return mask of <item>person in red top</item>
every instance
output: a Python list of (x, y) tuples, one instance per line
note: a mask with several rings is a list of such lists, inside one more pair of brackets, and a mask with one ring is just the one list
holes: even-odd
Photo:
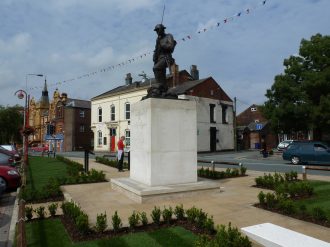
[(125, 140), (125, 136), (121, 136), (121, 137), (117, 144), (118, 151), (117, 156), (118, 163), (117, 168), (118, 166), (118, 171), (121, 172), (123, 171), (123, 167), (124, 153), (124, 146), (125, 146), (123, 142)]

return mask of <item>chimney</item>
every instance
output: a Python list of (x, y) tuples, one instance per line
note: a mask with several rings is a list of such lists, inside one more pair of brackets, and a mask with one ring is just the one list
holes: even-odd
[(131, 85), (132, 84), (132, 80), (131, 73), (127, 73), (126, 76), (125, 81), (126, 85)]
[(172, 72), (173, 80), (173, 87), (176, 87), (179, 83), (179, 67), (178, 65), (174, 63), (171, 68)]
[(62, 93), (61, 96), (61, 100), (64, 104), (67, 100), (67, 93)]
[(193, 80), (199, 80), (199, 72), (197, 68), (197, 65), (191, 65), (190, 71), (191, 77), (192, 75)]

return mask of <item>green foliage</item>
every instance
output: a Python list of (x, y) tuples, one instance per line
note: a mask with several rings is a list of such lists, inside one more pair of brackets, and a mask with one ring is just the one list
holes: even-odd
[(32, 206), (25, 206), (25, 215), (28, 221), (32, 219), (33, 215), (33, 211), (34, 211)]
[[(117, 161), (115, 160), (110, 160), (104, 157), (96, 156), (96, 162), (101, 163), (105, 165), (110, 166), (114, 168), (117, 168)], [(127, 162), (123, 162), (123, 168), (126, 169), (128, 168), (128, 164)]]
[(112, 226), (114, 231), (117, 232), (122, 226), (122, 221), (117, 212), (116, 210), (114, 214), (112, 217)]
[(278, 134), (281, 130), (284, 133), (290, 133), (293, 131), (308, 131), (312, 125), (319, 134), (328, 128), (330, 119), (330, 82), (329, 78), (330, 74), (330, 54), (327, 47), (330, 47), (330, 36), (323, 36), (317, 33), (308, 40), (303, 39), (300, 44), (299, 55), (290, 57), (284, 60), (284, 64), (285, 68), (284, 73), (276, 76), (271, 89), (267, 90), (266, 96), (268, 99), (265, 103), (262, 111), (266, 118), (270, 120), (273, 129)]
[(207, 218), (207, 213), (203, 212), (202, 208), (201, 210), (200, 208), (198, 211), (197, 209), (196, 222), (197, 226), (202, 229), (204, 228), (208, 217)]
[(79, 214), (79, 217), (78, 215), (75, 221), (75, 224), (78, 230), (81, 234), (86, 234), (89, 230), (89, 224), (88, 215), (84, 213), (80, 213), (82, 214)]
[(56, 213), (58, 207), (58, 203), (50, 203), (52, 204), (48, 205), (48, 209), (51, 216), (53, 217), (57, 214)]
[(284, 214), (291, 215), (295, 213), (297, 211), (295, 206), (292, 200), (288, 199), (283, 199), (278, 202), (278, 208), (282, 211), (283, 211)]
[(174, 214), (178, 220), (183, 220), (185, 216), (185, 212), (182, 204), (178, 205), (177, 205), (174, 210)]
[(222, 225), (218, 227), (217, 232), (214, 239), (210, 239), (209, 237), (205, 235), (201, 235), (197, 241), (195, 242), (195, 246), (202, 247), (252, 247), (252, 244), (247, 237), (243, 237), (239, 231), (235, 226), (235, 228), (231, 227), (231, 223), (230, 222), (227, 229), (226, 226)]
[(134, 211), (133, 212), (131, 216), (130, 215), (128, 219), (130, 228), (133, 229), (139, 224), (140, 220), (140, 214)]
[(43, 206), (41, 206), (39, 207), (34, 210), (37, 215), (38, 218), (40, 219), (44, 219), (45, 217), (45, 207)]
[(263, 191), (261, 191), (260, 193), (259, 191), (258, 197), (259, 203), (262, 205), (266, 204), (265, 203), (265, 195)]
[(140, 215), (142, 225), (145, 226), (148, 224), (148, 220), (146, 212), (141, 212)]
[(162, 212), (163, 220), (168, 224), (169, 224), (172, 218), (173, 212), (173, 211), (172, 207), (166, 208), (165, 206), (164, 209)]
[(247, 168), (242, 166), (239, 167), (241, 168), (234, 168), (232, 169), (228, 168), (224, 171), (209, 170), (211, 169), (209, 167), (205, 168), (203, 167), (197, 170), (197, 173), (199, 177), (202, 177), (214, 179), (219, 179), (235, 177), (240, 176), (244, 176), (246, 173)]
[(240, 172), (241, 176), (245, 176), (246, 175), (247, 167), (244, 167), (242, 164), (240, 167)]
[(323, 221), (327, 220), (327, 217), (325, 211), (320, 207), (314, 207), (312, 210), (312, 217), (316, 220)]
[(160, 220), (161, 216), (162, 213), (160, 208), (155, 206), (151, 213), (151, 217), (154, 223), (158, 225), (160, 224)]
[(206, 233), (212, 234), (215, 230), (213, 216), (209, 217), (208, 216), (205, 222), (204, 223), (204, 227), (203, 225), (204, 229), (208, 232)]
[(23, 127), (23, 113), (22, 115), (23, 107), (17, 105), (12, 107), (7, 106), (7, 107), (0, 106), (0, 143), (2, 144), (6, 144), (14, 142), (19, 143), (21, 143), (22, 139), (22, 137), (19, 131), (19, 129)]
[(106, 211), (104, 214), (100, 213), (102, 214), (97, 214), (96, 223), (96, 227), (95, 227), (97, 232), (104, 232), (106, 229), (108, 225), (107, 224), (107, 218)]
[(188, 222), (193, 223), (197, 222), (196, 221), (196, 220), (198, 213), (198, 209), (194, 206), (191, 208), (186, 210), (186, 213)]
[(266, 201), (265, 202), (267, 206), (267, 208), (274, 208), (276, 204), (276, 202), (275, 195), (272, 193), (267, 193), (265, 199), (266, 197)]

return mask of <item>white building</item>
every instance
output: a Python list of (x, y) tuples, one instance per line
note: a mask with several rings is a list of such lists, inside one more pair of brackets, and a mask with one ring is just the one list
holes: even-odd
[[(234, 149), (234, 134), (233, 121), (234, 117), (233, 110), (233, 102), (212, 77), (199, 80), (197, 67), (193, 65), (190, 74), (185, 70), (178, 72), (178, 70), (174, 70), (174, 76), (168, 76), (168, 84), (172, 87), (171, 90), (177, 94), (180, 99), (193, 100), (197, 102), (197, 134), (198, 152), (204, 152), (228, 150)], [(94, 133), (94, 151), (117, 151), (116, 143), (123, 134), (126, 138), (126, 146), (129, 147), (130, 139), (130, 113), (131, 105), (141, 100), (141, 98), (147, 94), (147, 90), (153, 81), (146, 80), (143, 82), (132, 82), (131, 74), (127, 74), (125, 85), (113, 89), (91, 99), (91, 128)]]

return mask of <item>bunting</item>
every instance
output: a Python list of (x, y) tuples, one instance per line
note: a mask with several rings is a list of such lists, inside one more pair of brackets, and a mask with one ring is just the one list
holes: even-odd
[[(66, 84), (70, 82), (82, 79), (88, 77), (96, 75), (100, 73), (103, 73), (115, 70), (120, 67), (122, 67), (126, 65), (131, 64), (145, 58), (150, 55), (153, 54), (153, 51), (150, 51), (139, 55), (135, 57), (132, 57), (122, 62), (115, 65), (110, 65), (104, 68), (72, 78), (67, 80), (59, 81), (55, 83), (52, 83), (48, 84), (49, 87)], [(214, 28), (218, 28), (233, 21), (235, 18), (239, 18), (244, 14), (248, 15), (253, 11), (260, 7), (265, 5), (267, 1), (263, 0), (262, 2), (257, 5), (253, 7), (248, 8), (243, 11), (239, 11), (234, 14), (235, 15), (229, 17), (223, 18), (207, 28), (206, 27), (199, 30), (194, 34), (201, 34), (206, 32)], [(192, 34), (188, 34), (178, 40), (178, 43), (187, 41), (192, 39), (196, 36)], [(37, 86), (36, 87), (32, 87), (28, 88), (31, 90), (40, 89), (44, 87), (42, 86)]]

